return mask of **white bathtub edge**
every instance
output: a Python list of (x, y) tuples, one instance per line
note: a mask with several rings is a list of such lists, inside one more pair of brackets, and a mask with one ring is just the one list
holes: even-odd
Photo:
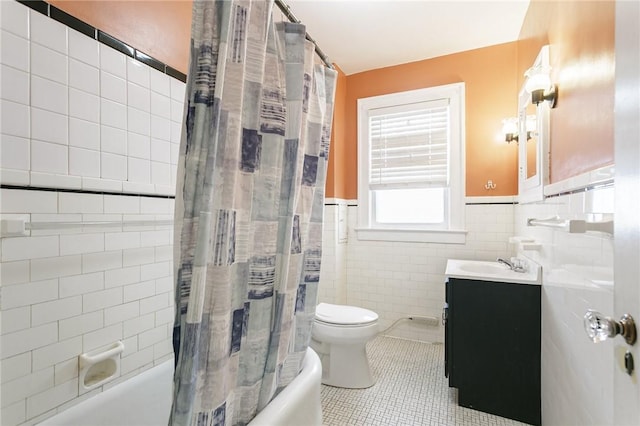
[[(140, 426), (157, 426), (167, 424), (172, 397), (173, 360), (169, 360), (71, 407), (39, 423), (42, 426), (111, 426), (122, 423), (126, 419), (126, 424)], [(321, 389), (321, 379), (322, 369), (319, 356), (309, 347), (303, 360), (302, 370), (299, 375), (268, 404), (248, 425), (253, 426), (322, 426)]]
[[(303, 361), (302, 372), (268, 404), (248, 425), (253, 426), (285, 426), (289, 425), (310, 426), (322, 426), (321, 389), (321, 379), (322, 371), (321, 362), (318, 356), (312, 349), (308, 348)], [(279, 419), (275, 423), (274, 419)]]
[[(127, 419), (128, 424), (140, 426), (157, 426), (167, 423), (171, 406), (172, 392), (173, 360), (171, 359), (147, 370), (121, 383), (71, 407), (43, 421), (39, 426), (114, 426), (114, 415), (121, 419)], [(140, 410), (141, 406), (146, 409)]]

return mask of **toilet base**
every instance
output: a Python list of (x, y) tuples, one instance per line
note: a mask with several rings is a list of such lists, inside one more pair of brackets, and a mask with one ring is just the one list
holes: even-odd
[(312, 338), (310, 345), (313, 350), (319, 355), (322, 363), (322, 377), (321, 382), (326, 385), (343, 388), (358, 389), (372, 387), (375, 383), (368, 360), (365, 343), (351, 344), (332, 344), (320, 342)]

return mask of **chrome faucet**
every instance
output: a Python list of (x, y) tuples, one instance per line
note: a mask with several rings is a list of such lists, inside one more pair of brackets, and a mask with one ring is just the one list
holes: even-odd
[(497, 258), (496, 260), (498, 263), (502, 263), (509, 267), (512, 271), (514, 269), (514, 265), (512, 263), (505, 259), (501, 258)]
[(511, 261), (502, 258), (498, 258), (495, 260), (499, 263), (505, 264), (507, 266), (513, 271), (515, 272), (519, 272), (523, 273), (527, 271), (527, 265), (523, 260), (516, 258), (511, 258)]

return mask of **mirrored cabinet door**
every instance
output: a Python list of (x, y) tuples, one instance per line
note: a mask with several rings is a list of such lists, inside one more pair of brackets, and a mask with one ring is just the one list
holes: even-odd
[[(532, 97), (527, 89), (528, 77), (519, 93), (518, 112), (519, 170), (518, 176), (519, 182), (519, 202), (523, 203), (539, 201), (543, 199), (544, 184), (548, 184), (549, 170), (549, 115), (550, 107), (547, 102), (541, 102), (537, 105), (531, 102)], [(549, 68), (549, 56), (548, 45), (543, 47), (531, 68)]]

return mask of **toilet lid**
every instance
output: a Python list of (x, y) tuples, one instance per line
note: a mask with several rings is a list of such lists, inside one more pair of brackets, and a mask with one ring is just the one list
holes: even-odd
[(378, 320), (378, 316), (375, 312), (362, 308), (344, 305), (337, 305), (325, 303), (319, 303), (316, 308), (316, 312), (315, 316), (317, 320), (332, 324), (348, 325), (365, 324), (377, 321)]

